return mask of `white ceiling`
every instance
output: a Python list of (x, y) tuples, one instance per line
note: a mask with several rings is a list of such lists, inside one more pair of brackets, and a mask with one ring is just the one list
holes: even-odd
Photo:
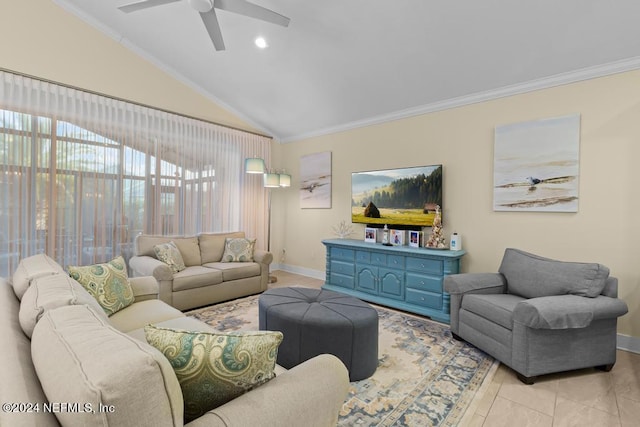
[[(640, 0), (598, 0), (322, 0), (252, 0), (257, 4), (291, 18), (289, 27), (285, 28), (222, 11), (217, 13), (227, 50), (216, 52), (198, 14), (185, 0), (129, 14), (122, 13), (116, 8), (133, 0), (53, 0), (65, 8), (256, 127), (284, 142), (427, 112), (623, 71), (640, 68)], [(267, 49), (259, 50), (252, 42), (260, 34), (270, 43)]]

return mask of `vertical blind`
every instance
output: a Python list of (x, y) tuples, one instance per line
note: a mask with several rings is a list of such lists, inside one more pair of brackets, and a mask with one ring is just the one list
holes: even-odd
[(267, 196), (260, 177), (244, 174), (244, 158), (259, 156), (270, 162), (270, 144), (269, 138), (100, 95), (0, 70), (0, 277), (12, 274), (21, 258), (45, 252), (64, 266), (104, 262), (118, 255), (131, 256), (136, 234), (191, 235), (198, 233), (242, 230), (250, 237), (257, 238), (257, 248), (267, 248)]

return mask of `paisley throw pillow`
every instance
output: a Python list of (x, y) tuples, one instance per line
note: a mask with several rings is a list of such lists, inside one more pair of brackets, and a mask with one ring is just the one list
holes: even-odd
[(225, 243), (225, 249), (222, 257), (221, 262), (253, 262), (254, 248), (256, 239), (237, 238), (226, 238)]
[(158, 259), (168, 265), (171, 269), (173, 273), (180, 272), (186, 268), (183, 258), (179, 250), (174, 242), (171, 241), (167, 243), (159, 244), (154, 246), (154, 251)]
[(186, 423), (260, 385), (273, 378), (278, 348), (283, 338), (283, 333), (267, 331), (219, 333), (201, 332), (191, 332), (148, 325), (144, 328), (147, 342), (162, 352), (172, 365), (182, 389), (184, 400), (184, 414)]
[(128, 279), (126, 264), (122, 256), (120, 256), (107, 263), (85, 266), (69, 266), (68, 271), (69, 275), (83, 286), (98, 302), (107, 315), (110, 316), (120, 310), (130, 305), (134, 302), (134, 297), (132, 289)]

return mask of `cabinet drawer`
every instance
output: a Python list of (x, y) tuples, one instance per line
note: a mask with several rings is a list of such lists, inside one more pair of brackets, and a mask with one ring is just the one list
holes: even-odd
[(382, 266), (386, 266), (387, 264), (387, 255), (375, 252), (371, 254), (371, 263), (375, 265)]
[(421, 258), (407, 257), (406, 262), (406, 269), (419, 272), (430, 273), (439, 275), (443, 275), (443, 262), (439, 260)]
[(354, 259), (354, 251), (355, 250), (336, 247), (335, 247), (331, 249), (331, 259), (339, 259), (349, 261), (353, 261)]
[(354, 264), (345, 262), (332, 260), (331, 263), (331, 272), (345, 275), (353, 277), (354, 273)]
[(406, 281), (407, 287), (413, 288), (425, 291), (429, 291), (438, 293), (442, 293), (442, 277), (437, 277), (429, 276), (413, 273), (406, 273)]
[(406, 291), (406, 302), (426, 307), (437, 309), (442, 309), (442, 295), (436, 293), (407, 288)]
[(356, 262), (370, 264), (371, 262), (371, 253), (369, 252), (361, 251), (357, 251), (356, 254)]
[(400, 268), (404, 269), (404, 257), (395, 255), (391, 255), (387, 256), (387, 266), (395, 268)]
[(352, 289), (354, 288), (354, 278), (350, 276), (340, 275), (342, 274), (331, 273), (330, 278), (330, 284), (347, 288)]

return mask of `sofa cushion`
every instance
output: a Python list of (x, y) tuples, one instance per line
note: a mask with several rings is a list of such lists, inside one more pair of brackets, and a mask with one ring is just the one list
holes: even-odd
[(173, 291), (177, 291), (203, 287), (206, 286), (222, 283), (223, 279), (223, 276), (221, 271), (200, 266), (192, 266), (174, 275), (173, 282)]
[(144, 328), (147, 341), (162, 352), (169, 360), (175, 372), (182, 389), (185, 407), (185, 421), (188, 422), (256, 387), (273, 378), (278, 347), (283, 337), (282, 333), (266, 331), (221, 333), (193, 332), (157, 327), (150, 325)]
[(144, 328), (150, 324), (150, 323), (157, 327), (189, 331), (208, 332), (216, 333), (217, 330), (205, 323), (193, 317), (183, 315), (179, 317), (157, 322), (148, 322), (143, 326), (137, 329), (127, 331), (128, 335), (147, 343)]
[(19, 299), (21, 299), (29, 286), (32, 280), (42, 276), (64, 273), (64, 269), (50, 257), (45, 254), (38, 254), (22, 259), (20, 262), (12, 278), (12, 284), (14, 292)]
[(51, 276), (43, 276), (33, 280), (23, 297), (20, 305), (19, 320), (24, 333), (30, 338), (37, 323), (46, 311), (60, 307), (70, 305), (80, 305), (85, 304), (94, 308), (105, 320), (107, 317), (99, 304), (80, 284), (64, 273)]
[(549, 259), (508, 247), (505, 252), (499, 271), (507, 280), (508, 292), (527, 298), (570, 294), (589, 297), (596, 297), (602, 292), (610, 270), (601, 264), (593, 263), (566, 262)]
[(509, 330), (513, 329), (513, 312), (518, 303), (527, 299), (516, 295), (508, 294), (467, 294), (463, 296), (461, 305), (462, 309), (466, 310), (475, 314), (492, 322), (500, 325)]
[(228, 233), (203, 233), (198, 236), (200, 247), (202, 260), (202, 264), (221, 261), (225, 248), (226, 238), (244, 238), (245, 236), (244, 232), (232, 232)]
[(250, 263), (236, 263), (214, 262), (205, 264), (202, 266), (219, 270), (222, 272), (223, 280), (227, 281), (254, 277), (261, 275), (261, 269), (260, 264), (254, 262)]
[(225, 249), (221, 261), (224, 262), (253, 262), (253, 256), (256, 239), (238, 238), (227, 238), (225, 242)]
[[(183, 402), (179, 383), (167, 359), (154, 348), (111, 327), (104, 319), (88, 306), (67, 306), (46, 312), (36, 326), (31, 345), (33, 362), (44, 391), (50, 402), (78, 404), (86, 412), (60, 411), (55, 414), (62, 425), (105, 426), (125, 426), (142, 422), (151, 426), (181, 426), (183, 417)], [(107, 407), (112, 409), (100, 412), (101, 408)]]
[(184, 317), (183, 313), (177, 309), (157, 299), (138, 302), (121, 310), (109, 317), (110, 324), (117, 329), (123, 332), (129, 332), (136, 329), (142, 328), (150, 323), (153, 324), (172, 319)]
[(120, 256), (107, 263), (84, 266), (68, 266), (69, 275), (80, 283), (98, 302), (103, 309), (109, 316), (126, 307), (134, 302), (133, 292), (128, 280), (127, 270), (125, 262), (122, 256)]
[(180, 272), (186, 268), (183, 258), (179, 250), (173, 241), (170, 242), (158, 244), (154, 246), (154, 251), (158, 260), (162, 261), (170, 267), (173, 273)]
[(197, 236), (188, 237), (170, 236), (146, 235), (137, 235), (135, 241), (135, 254), (138, 256), (150, 256), (155, 258), (154, 246), (173, 241), (180, 252), (186, 266), (202, 265), (202, 258), (201, 260), (199, 241)]

